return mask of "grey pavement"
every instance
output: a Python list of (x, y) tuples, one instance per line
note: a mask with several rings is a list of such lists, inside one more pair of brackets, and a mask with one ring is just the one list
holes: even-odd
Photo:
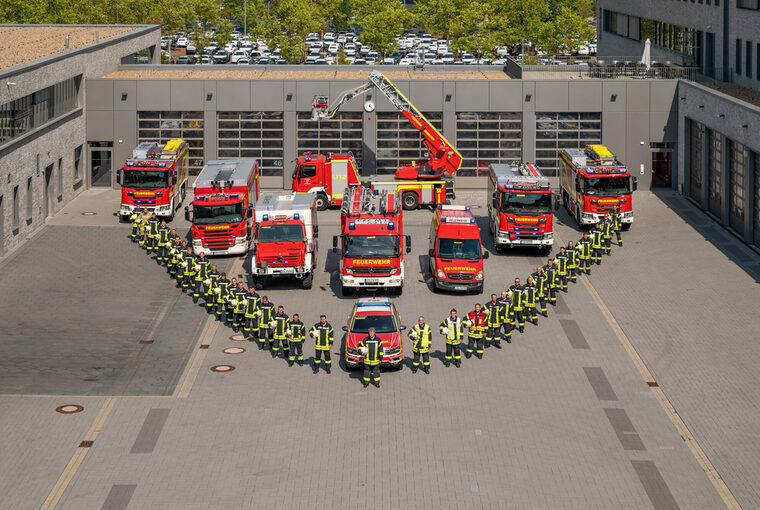
[[(59, 508), (279, 508), (365, 505), (368, 497), (379, 508), (721, 508), (721, 499), (641, 377), (586, 288), (578, 282), (536, 327), (531, 324), (502, 350), (488, 349), (483, 360), (464, 360), (461, 369), (442, 366), (443, 339), (436, 334), (431, 374), (383, 370), (381, 389), (362, 389), (359, 372), (347, 372), (336, 361), (332, 375), (313, 375), (308, 367), (293, 367), (246, 342), (238, 341), (224, 325), (202, 343), (209, 344), (189, 398), (120, 398), (60, 501)], [(716, 455), (733, 454), (731, 433), (699, 428), (702, 409), (682, 408), (682, 399), (704, 400), (705, 385), (696, 396), (684, 374), (710, 369), (686, 367), (694, 339), (669, 326), (673, 316), (657, 308), (666, 295), (673, 314), (682, 313), (681, 299), (669, 295), (679, 289), (662, 281), (688, 282), (688, 267), (668, 265), (668, 276), (639, 289), (652, 258), (644, 256), (651, 234), (669, 226), (663, 237), (684, 246), (656, 249), (686, 251), (695, 233), (656, 198), (638, 192), (637, 224), (625, 235), (626, 245), (595, 271), (591, 279), (683, 417), (718, 467)], [(303, 291), (293, 282), (281, 281), (262, 291), (289, 313), (299, 312), (307, 326), (325, 312), (337, 332), (333, 360), (340, 360), (340, 336), (354, 299), (336, 295), (337, 256), (326, 250), (338, 228), (338, 211), (320, 214), (320, 263), (313, 290)], [(433, 294), (429, 288), (426, 258), (430, 211), (406, 214), (406, 232), (413, 236), (413, 252), (407, 259), (405, 291), (396, 301), (406, 325), (422, 314), (435, 327), (452, 305), (465, 314), (484, 296)], [(59, 437), (54, 426), (42, 422), (31, 434), (39, 440), (28, 448), (36, 460), (49, 451), (62, 458), (58, 470), (39, 465), (40, 482), (27, 497), (1, 508), (35, 508), (44, 499), (79, 442)], [(487, 293), (500, 291), (515, 276), (525, 277), (544, 258), (531, 251), (516, 251), (486, 260)], [(165, 366), (174, 367), (190, 357), (206, 318), (179, 295), (177, 318), (194, 313), (200, 320)], [(733, 491), (741, 491), (741, 476), (752, 489), (750, 452), (737, 459), (728, 458), (719, 471)], [(665, 354), (675, 359), (665, 366), (647, 354), (648, 335), (666, 327), (675, 346)], [(725, 401), (709, 400), (714, 411), (758, 421), (747, 409), (726, 408)], [(0, 479), (21, 482), (12, 459), (0, 457)], [(5, 397), (9, 412), (20, 403), (45, 400), (31, 397)], [(459, 202), (483, 203), (484, 193), (460, 193)], [(624, 280), (648, 298), (638, 300), (620, 280), (620, 274), (636, 275)], [(578, 234), (572, 226), (560, 225), (558, 231), (565, 241)], [(699, 253), (712, 263), (722, 255), (706, 248)], [(211, 366), (230, 364), (236, 368), (228, 373), (211, 372)], [(231, 355), (221, 351), (228, 347), (244, 347), (247, 352)], [(155, 269), (141, 252), (134, 263)], [(161, 274), (151, 285), (172, 287)], [(179, 320), (164, 328), (168, 331), (185, 326)], [(9, 418), (6, 427), (21, 426), (20, 419)], [(133, 379), (156, 379), (146, 370)], [(727, 313), (714, 319), (729, 327)], [(314, 348), (307, 341), (306, 355), (310, 359)], [(746, 316), (747, 327), (758, 319)], [(729, 359), (722, 368), (731, 373)], [(148, 310), (140, 316), (151, 322)]]

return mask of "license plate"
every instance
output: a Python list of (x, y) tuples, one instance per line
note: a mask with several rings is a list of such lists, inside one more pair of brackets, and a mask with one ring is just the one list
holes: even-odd
[(365, 278), (365, 283), (368, 284), (376, 284), (380, 281), (378, 279), (368, 278), (366, 280)]
[(459, 291), (465, 291), (469, 289), (465, 286), (453, 286), (453, 289)]
[(276, 269), (272, 271), (274, 275), (275, 274), (280, 274), (284, 271), (277, 269)]

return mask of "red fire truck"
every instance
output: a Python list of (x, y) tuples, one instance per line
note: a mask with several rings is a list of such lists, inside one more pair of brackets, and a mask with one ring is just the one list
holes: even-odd
[(637, 190), (637, 179), (629, 173), (626, 167), (603, 145), (589, 145), (585, 150), (573, 149), (563, 149), (560, 154), (562, 169), (561, 183), (563, 204), (580, 225), (592, 225), (604, 219), (605, 214), (616, 211), (621, 213), (622, 227), (628, 229), (634, 220), (632, 208), (632, 192)]
[(215, 255), (246, 254), (250, 244), (253, 219), (252, 208), (259, 196), (259, 162), (255, 159), (241, 159), (239, 160), (217, 160), (208, 162), (195, 181), (195, 195), (191, 206), (185, 208), (185, 218), (192, 222), (191, 231), (193, 251), (197, 254)]
[[(365, 84), (343, 92), (328, 106), (329, 98), (325, 96), (316, 96), (313, 101), (312, 120), (331, 119), (343, 105), (353, 98), (364, 94), (374, 87), (381, 92), (422, 135), (422, 142), (427, 150), (427, 159), (417, 161), (396, 171), (396, 181), (366, 180), (361, 184), (377, 189), (381, 193), (399, 191), (405, 209), (413, 209), (421, 205), (436, 205), (444, 203), (449, 198), (454, 198), (454, 187), (451, 178), (461, 165), (463, 157), (450, 142), (432, 125), (388, 78), (378, 71), (371, 71)], [(323, 209), (330, 205), (341, 205), (343, 188), (360, 183), (355, 163), (350, 155), (315, 155), (307, 154), (299, 157), (293, 176), (293, 191), (318, 193), (318, 206)], [(376, 107), (372, 101), (367, 101), (364, 109), (370, 113)]]
[(506, 164), (490, 164), (488, 171), (488, 203), (489, 229), (494, 238), (494, 245), (497, 252), (501, 252), (507, 246), (532, 246), (550, 250), (553, 244), (553, 216), (552, 209), (557, 207), (557, 197), (553, 197), (549, 181), (534, 165), (528, 163), (517, 166)]
[(373, 289), (386, 288), (401, 294), (404, 280), (404, 248), (408, 254), (411, 250), (411, 236), (403, 236), (402, 210), (398, 193), (388, 192), (384, 193), (374, 192), (368, 187), (359, 186), (345, 190), (345, 198), (341, 207), (341, 235), (333, 237), (333, 252), (337, 252), (339, 237), (341, 246), (342, 254), (339, 270), (341, 285), (344, 295), (354, 290), (365, 288)]
[(180, 207), (186, 192), (188, 165), (188, 144), (181, 139), (171, 139), (161, 149), (157, 142), (142, 142), (134, 149), (131, 157), (119, 172), (118, 180), (122, 187), (121, 193), (120, 218), (127, 218), (135, 208), (140, 210), (144, 208), (158, 216), (173, 219), (176, 210)]
[(483, 261), (490, 255), (482, 249), (480, 231), (472, 214), (470, 206), (441, 205), (436, 209), (431, 226), (429, 250), (429, 261), (435, 289), (459, 291), (474, 291), (479, 293), (483, 291), (484, 272)]

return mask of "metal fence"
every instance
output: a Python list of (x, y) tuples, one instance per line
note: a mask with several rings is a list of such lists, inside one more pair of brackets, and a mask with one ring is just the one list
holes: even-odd
[(545, 65), (522, 65), (522, 79), (566, 79), (570, 78), (591, 79), (681, 79), (696, 80), (699, 69), (695, 67), (685, 67), (667, 63), (653, 62), (648, 70), (640, 61), (620, 60), (602, 60), (574, 63), (564, 63)]

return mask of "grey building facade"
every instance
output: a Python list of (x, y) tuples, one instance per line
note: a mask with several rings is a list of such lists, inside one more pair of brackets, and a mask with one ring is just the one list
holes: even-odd
[[(61, 53), (21, 65), (0, 70), (0, 79), (4, 85), (0, 89), (0, 256), (17, 245), (76, 195), (91, 185), (87, 166), (86, 123), (87, 79), (105, 74), (115, 69), (121, 59), (142, 51), (158, 59), (159, 27), (131, 27), (122, 34), (98, 41), (98, 27), (91, 26), (92, 43), (65, 51), (64, 35), (61, 35)], [(45, 31), (45, 25), (27, 29)]]
[(652, 44), (652, 58), (663, 62), (668, 61), (698, 67), (703, 76), (760, 90), (760, 2), (754, 0), (598, 0), (598, 49), (600, 57), (635, 56), (642, 54), (645, 40), (649, 38)]

